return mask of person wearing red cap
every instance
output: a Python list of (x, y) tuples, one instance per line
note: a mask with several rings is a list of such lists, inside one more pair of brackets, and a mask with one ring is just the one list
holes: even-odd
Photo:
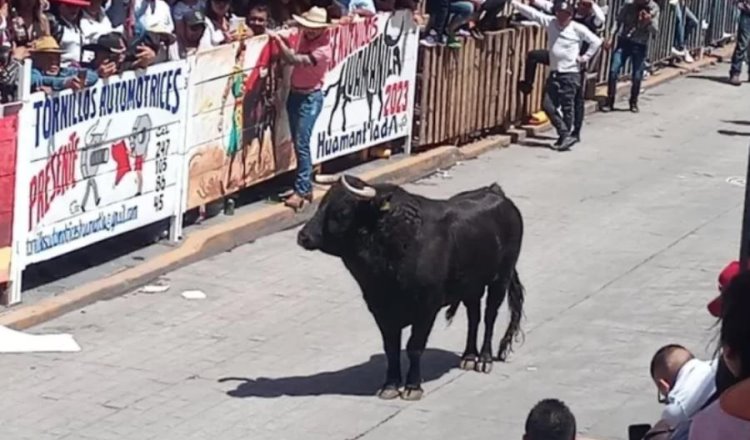
[(720, 332), (721, 356), (727, 369), (735, 379), (736, 383), (723, 391), (713, 403), (694, 416), (690, 431), (690, 440), (699, 440), (750, 439), (750, 376), (750, 315), (750, 271), (741, 272), (731, 277), (733, 269), (728, 267), (722, 274), (727, 276), (719, 278), (732, 279), (728, 283), (723, 285), (720, 302), (721, 328)]

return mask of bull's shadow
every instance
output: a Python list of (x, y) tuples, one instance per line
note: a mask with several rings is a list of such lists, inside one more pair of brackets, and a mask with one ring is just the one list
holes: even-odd
[[(270, 378), (260, 377), (255, 379), (235, 377), (220, 378), (218, 382), (228, 382), (237, 381), (241, 382), (236, 388), (227, 392), (229, 396), (240, 398), (254, 397), (263, 398), (274, 398), (285, 396), (349, 395), (354, 396), (374, 396), (382, 385), (385, 375), (386, 362), (383, 354), (371, 355), (367, 362), (336, 371), (323, 372), (307, 376), (299, 376), (276, 378)], [(454, 353), (437, 349), (426, 349), (422, 358), (422, 374), (424, 383), (439, 379), (453, 369), (458, 367), (460, 357)], [(409, 364), (402, 355), (402, 372), (406, 373)]]

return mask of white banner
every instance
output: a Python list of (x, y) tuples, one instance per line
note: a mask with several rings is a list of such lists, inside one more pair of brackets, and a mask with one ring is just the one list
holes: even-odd
[(22, 192), (26, 200), (16, 200), (15, 214), (24, 224), (25, 237), (20, 244), (24, 265), (49, 259), (177, 214), (181, 185), (179, 181), (186, 114), (187, 62), (179, 61), (157, 65), (145, 71), (132, 72), (100, 81), (94, 86), (77, 92), (67, 91), (49, 95), (42, 92), (33, 94), (23, 108), (19, 148), (27, 149), (18, 153), (18, 185), (26, 185)]
[(392, 15), (382, 14), (368, 18), (361, 22), (332, 28), (333, 59), (325, 80), (323, 109), (315, 124), (311, 140), (312, 163), (319, 163), (385, 142), (410, 135), (412, 124), (419, 38), (419, 31), (411, 11), (398, 11)]

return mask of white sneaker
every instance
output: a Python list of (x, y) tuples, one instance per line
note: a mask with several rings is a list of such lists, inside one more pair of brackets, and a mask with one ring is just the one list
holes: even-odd
[(684, 56), (684, 60), (685, 62), (690, 64), (695, 62), (694, 58), (692, 57), (690, 53), (686, 51)]
[(707, 31), (709, 27), (709, 23), (708, 21), (704, 19), (701, 23), (701, 29), (705, 31), (706, 29)]
[(686, 51), (681, 51), (677, 49), (674, 47), (672, 47), (671, 50), (671, 54), (676, 57), (684, 57), (686, 53)]

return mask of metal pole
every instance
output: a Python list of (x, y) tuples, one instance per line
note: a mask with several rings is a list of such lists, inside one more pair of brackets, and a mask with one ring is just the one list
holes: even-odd
[(743, 271), (747, 270), (748, 266), (748, 261), (750, 258), (750, 147), (748, 147), (748, 167), (745, 182), (745, 188), (744, 211), (741, 236), (740, 259), (740, 270)]

